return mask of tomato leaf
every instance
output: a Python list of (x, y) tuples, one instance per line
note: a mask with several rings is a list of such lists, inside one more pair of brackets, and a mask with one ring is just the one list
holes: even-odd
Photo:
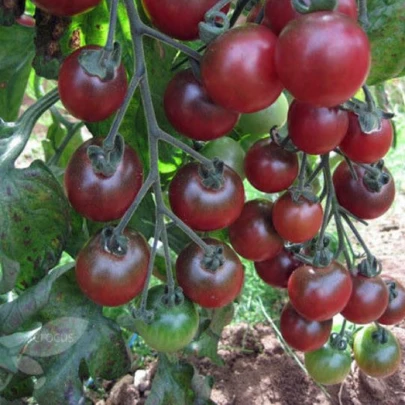
[(14, 260), (12, 260), (5, 256), (0, 254), (0, 272), (1, 276), (0, 285), (0, 294), (5, 294), (13, 289), (17, 280), (18, 275), (20, 271), (20, 266), (18, 262)]

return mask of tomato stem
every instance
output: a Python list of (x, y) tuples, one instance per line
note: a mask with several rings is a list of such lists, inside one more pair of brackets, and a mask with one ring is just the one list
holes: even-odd
[(111, 0), (109, 27), (109, 29), (106, 44), (104, 48), (107, 52), (112, 52), (114, 47), (113, 45), (116, 28), (117, 23), (118, 9), (118, 1), (120, 0)]

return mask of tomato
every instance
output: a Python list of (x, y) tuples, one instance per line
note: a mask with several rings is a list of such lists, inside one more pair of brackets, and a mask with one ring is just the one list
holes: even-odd
[[(217, 3), (217, 0), (142, 0), (142, 4), (145, 12), (151, 21), (153, 25), (157, 27), (160, 31), (176, 39), (188, 41), (198, 39), (199, 33), (198, 24), (204, 20), (205, 13)], [(221, 10), (226, 13), (229, 9), (229, 4)]]
[[(284, 27), (292, 20), (302, 16), (302, 15), (293, 8), (291, 0), (266, 0), (264, 12), (264, 16), (267, 26), (277, 35), (281, 32)], [(356, 0), (339, 0), (336, 11), (345, 14), (350, 17), (356, 22), (358, 17)]]
[(368, 134), (362, 132), (357, 115), (350, 113), (349, 116), (349, 127), (346, 135), (340, 144), (341, 151), (350, 159), (356, 162), (363, 163), (373, 163), (383, 158), (389, 150), (393, 141), (393, 128), (390, 120), (384, 119), (382, 121), (382, 126), (380, 130), (376, 130)]
[(286, 192), (275, 201), (272, 215), (274, 226), (279, 235), (284, 239), (293, 243), (299, 243), (307, 241), (316, 236), (322, 224), (323, 218), (323, 208), (319, 202), (312, 203), (301, 195), (298, 202), (294, 202), (290, 192)]
[(383, 169), (389, 176), (389, 182), (383, 186), (379, 192), (374, 192), (368, 189), (363, 180), (365, 173), (365, 169), (355, 165), (354, 169), (357, 174), (358, 180), (353, 179), (348, 164), (343, 160), (335, 170), (333, 176), (333, 182), (336, 194), (339, 204), (351, 213), (359, 218), (367, 220), (379, 217), (385, 213), (391, 206), (395, 197), (395, 185), (391, 175), (387, 169)]
[(271, 215), (273, 207), (272, 202), (264, 199), (257, 199), (246, 202), (244, 206), (241, 214), (237, 220), (229, 227), (229, 236), (231, 244), (238, 254), (247, 259), (258, 262), (270, 259), (280, 253), (283, 248), (283, 241), (277, 233), (274, 228)]
[(217, 308), (222, 307), (230, 303), (240, 294), (244, 280), (244, 271), (243, 266), (235, 252), (226, 244), (218, 240), (211, 238), (205, 238), (204, 240), (208, 245), (222, 248), (221, 265), (216, 269), (209, 268), (212, 262), (201, 247), (192, 242), (181, 251), (176, 262), (176, 273), (178, 282), (184, 293), (189, 299), (203, 307), (208, 308)]
[(209, 98), (205, 90), (193, 75), (191, 69), (187, 69), (176, 74), (167, 86), (164, 97), (164, 110), (169, 121), (177, 131), (190, 138), (196, 140), (207, 141), (221, 137), (231, 131), (237, 122), (239, 117), (238, 113), (226, 109), (213, 103)]
[(154, 317), (151, 323), (146, 323), (139, 319), (135, 319), (134, 324), (139, 334), (149, 346), (158, 351), (171, 353), (180, 350), (190, 343), (198, 330), (199, 318), (198, 312), (195, 306), (191, 301), (184, 297), (185, 300), (172, 306), (164, 303), (165, 293), (165, 287), (162, 285), (157, 285), (148, 290), (147, 310), (153, 310)]
[[(126, 229), (123, 234), (127, 239), (127, 251), (123, 254), (116, 254), (105, 249), (103, 245), (102, 231), (99, 231), (96, 235), (91, 238), (78, 254), (76, 262), (76, 278), (79, 286), (85, 295), (98, 304), (105, 306), (118, 306), (127, 303), (139, 294), (142, 290), (146, 281), (148, 265), (150, 257), (149, 247), (144, 237), (139, 233)], [(111, 233), (111, 230), (104, 231)]]
[(231, 138), (227, 137), (224, 137), (208, 142), (200, 152), (204, 156), (211, 159), (217, 158), (224, 162), (227, 166), (234, 170), (241, 178), (243, 180), (245, 177), (244, 166), (245, 152), (239, 143)]
[(402, 321), (405, 317), (405, 287), (396, 280), (390, 277), (382, 276), (382, 277), (388, 288), (391, 296), (387, 307), (384, 312), (378, 320), (378, 323), (386, 325), (391, 325), (396, 324)]
[(280, 95), (283, 87), (275, 71), (274, 60), (274, 55), (277, 39), (269, 29), (261, 25), (247, 24), (232, 29), (224, 33), (209, 44), (201, 62), (201, 72), (202, 82), (210, 97), (218, 104), (228, 109), (243, 113), (252, 113), (263, 109), (271, 105)]
[(301, 316), (294, 308), (291, 303), (287, 303), (284, 307), (280, 319), (280, 330), (282, 335), (285, 340), (292, 348), (303, 352), (312, 351), (321, 348), (328, 340), (331, 332), (333, 320), (331, 319), (321, 322), (308, 320)]
[(108, 80), (103, 80), (97, 76), (93, 76), (86, 72), (80, 64), (80, 59), (83, 52), (93, 49), (101, 49), (100, 46), (89, 45), (78, 49), (67, 57), (63, 62), (60, 68), (58, 82), (59, 95), (62, 103), (68, 112), (76, 118), (83, 121), (92, 122), (101, 121), (107, 118), (117, 111), (123, 103), (127, 91), (128, 85), (125, 69), (122, 63), (115, 71), (112, 78)]
[(36, 24), (35, 19), (30, 15), (26, 14), (22, 14), (20, 17), (16, 18), (16, 23), (22, 26), (27, 27), (33, 28)]
[(201, 175), (201, 164), (193, 162), (185, 165), (177, 171), (169, 186), (169, 197), (170, 205), (174, 213), (189, 226), (194, 230), (203, 231), (209, 231), (226, 228), (234, 222), (239, 216), (243, 208), (245, 196), (243, 183), (237, 173), (225, 165), (223, 175), (223, 183), (218, 189), (212, 188), (205, 184), (204, 178)]
[(389, 296), (388, 289), (380, 276), (370, 277), (363, 276), (360, 274), (352, 278), (353, 287), (351, 296), (347, 304), (341, 313), (345, 318), (351, 322), (358, 324), (366, 324), (377, 320), (384, 312), (388, 306)]
[(279, 128), (283, 127), (287, 119), (288, 108), (288, 101), (285, 95), (281, 93), (277, 100), (268, 107), (255, 113), (245, 114), (241, 114), (239, 121), (237, 125), (238, 127), (244, 134), (259, 135), (269, 134), (271, 128), (275, 126)]
[(280, 253), (273, 258), (263, 261), (259, 262), (255, 262), (254, 266), (257, 273), (262, 280), (268, 284), (274, 287), (283, 288), (287, 288), (289, 278), (295, 269), (301, 266), (302, 264), (292, 253), (284, 249)]
[(350, 371), (352, 360), (349, 346), (343, 350), (332, 347), (330, 343), (326, 343), (323, 347), (315, 351), (305, 353), (305, 366), (309, 374), (316, 382), (326, 385), (332, 385), (341, 383), (346, 378)]
[(385, 329), (385, 334), (386, 340), (383, 344), (380, 340), (377, 335), (378, 330), (376, 324), (371, 324), (355, 334), (353, 347), (354, 357), (360, 369), (365, 373), (370, 376), (378, 378), (383, 378), (391, 375), (397, 371), (401, 363), (401, 349), (397, 339), (390, 330)]
[(334, 107), (346, 101), (353, 96), (364, 83), (367, 77), (370, 67), (370, 45), (366, 34), (356, 22), (339, 13), (331, 12), (314, 12), (303, 16), (290, 22), (280, 34), (275, 51), (275, 61), (276, 71), (282, 83), (292, 96), (300, 101), (322, 107)]
[(341, 143), (347, 132), (349, 124), (349, 118), (347, 112), (336, 107), (316, 107), (309, 104), (294, 100), (290, 107), (288, 114), (288, 133), (295, 146), (305, 153), (316, 155), (328, 153), (334, 149)]
[(58, 16), (71, 16), (79, 14), (88, 11), (92, 8), (97, 6), (101, 0), (43, 0), (32, 0), (37, 7), (50, 14)]
[(296, 269), (292, 274), (288, 282), (288, 293), (292, 304), (297, 311), (303, 316), (309, 320), (323, 321), (330, 319), (335, 315), (343, 310), (350, 298), (352, 290), (352, 282), (351, 277), (347, 269), (340, 263), (333, 261), (330, 265), (324, 268), (318, 268), (308, 265), (304, 265)]
[(87, 149), (89, 145), (95, 145), (102, 146), (103, 138), (92, 138), (81, 145), (71, 157), (64, 175), (64, 183), (68, 199), (75, 210), (85, 217), (94, 221), (99, 221), (103, 222), (115, 220), (121, 218), (127, 210), (138, 193), (142, 185), (143, 179), (143, 170), (142, 165), (135, 151), (127, 145), (125, 146), (124, 155), (115, 172), (112, 176), (108, 177), (101, 174), (95, 173), (90, 160), (87, 154)]
[(244, 165), (246, 176), (250, 183), (258, 190), (268, 193), (273, 193), (285, 190), (292, 185), (298, 174), (299, 168), (298, 158), (296, 154), (288, 151), (279, 146), (268, 137), (255, 143), (248, 151), (245, 158)]

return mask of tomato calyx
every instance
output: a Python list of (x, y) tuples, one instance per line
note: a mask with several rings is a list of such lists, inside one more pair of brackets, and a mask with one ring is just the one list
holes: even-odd
[[(199, 36), (202, 42), (206, 44), (211, 42), (220, 35), (226, 31), (230, 28), (230, 21), (226, 14), (219, 9), (218, 4), (217, 4), (205, 14), (205, 21), (199, 23)], [(222, 7), (221, 3), (219, 7)]]
[(161, 303), (167, 307), (174, 307), (174, 306), (183, 304), (184, 300), (184, 296), (183, 291), (181, 287), (172, 288), (172, 290), (167, 284), (165, 287), (165, 291), (161, 298)]
[(329, 340), (330, 346), (337, 350), (343, 351), (347, 349), (348, 344), (348, 340), (347, 339), (344, 335), (344, 324), (342, 327), (342, 331), (339, 333), (332, 333)]
[(288, 191), (291, 195), (292, 199), (295, 204), (300, 205), (304, 203), (304, 199), (312, 203), (316, 203), (320, 200), (319, 199), (315, 194), (312, 189), (313, 188), (309, 185), (305, 185), (307, 186), (297, 187), (291, 187)]
[(294, 9), (301, 14), (305, 14), (314, 12), (319, 11), (335, 11), (338, 5), (338, 0), (306, 0), (308, 1), (302, 0), (292, 0), (292, 4)]
[(220, 190), (224, 185), (224, 175), (223, 177), (224, 169), (224, 162), (217, 158), (215, 158), (208, 164), (201, 164), (198, 171), (203, 185), (208, 189), (215, 190)]
[(206, 252), (201, 262), (202, 267), (209, 271), (214, 272), (218, 270), (225, 262), (224, 256), (223, 253), (223, 247), (221, 246), (215, 245), (213, 246), (209, 246), (211, 247), (210, 251)]
[(391, 302), (398, 297), (398, 293), (397, 284), (394, 280), (386, 280), (385, 283), (387, 286), (389, 293), (389, 302)]
[(285, 150), (289, 152), (294, 152), (294, 153), (298, 152), (298, 148), (294, 145), (290, 137), (286, 135), (287, 136), (282, 136), (282, 135), (279, 128), (280, 127), (274, 126), (270, 129), (270, 136), (273, 142), (274, 142), (279, 146)]
[(381, 344), (385, 344), (389, 341), (388, 340), (387, 330), (383, 327), (377, 322), (376, 323), (377, 328), (372, 334), (372, 338), (374, 342)]
[(377, 260), (374, 256), (371, 256), (361, 261), (357, 267), (357, 274), (370, 278), (378, 276), (382, 271), (382, 267), (381, 262)]
[(377, 193), (381, 191), (383, 187), (389, 183), (391, 179), (390, 175), (387, 172), (383, 171), (384, 165), (384, 161), (380, 160), (376, 165), (367, 165), (363, 167), (367, 168), (363, 178), (363, 182), (366, 187), (369, 191)]
[(115, 232), (113, 227), (106, 227), (102, 230), (101, 237), (101, 241), (103, 249), (107, 252), (116, 256), (120, 257), (124, 256), (127, 252), (128, 248), (128, 238), (122, 234), (118, 234)]

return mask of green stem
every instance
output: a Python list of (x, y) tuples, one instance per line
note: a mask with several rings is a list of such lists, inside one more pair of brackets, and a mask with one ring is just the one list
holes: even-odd
[(106, 51), (111, 52), (113, 51), (114, 47), (114, 38), (117, 24), (118, 10), (118, 1), (120, 0), (111, 0), (110, 16), (109, 25), (109, 29), (106, 43), (105, 47), (104, 47)]

